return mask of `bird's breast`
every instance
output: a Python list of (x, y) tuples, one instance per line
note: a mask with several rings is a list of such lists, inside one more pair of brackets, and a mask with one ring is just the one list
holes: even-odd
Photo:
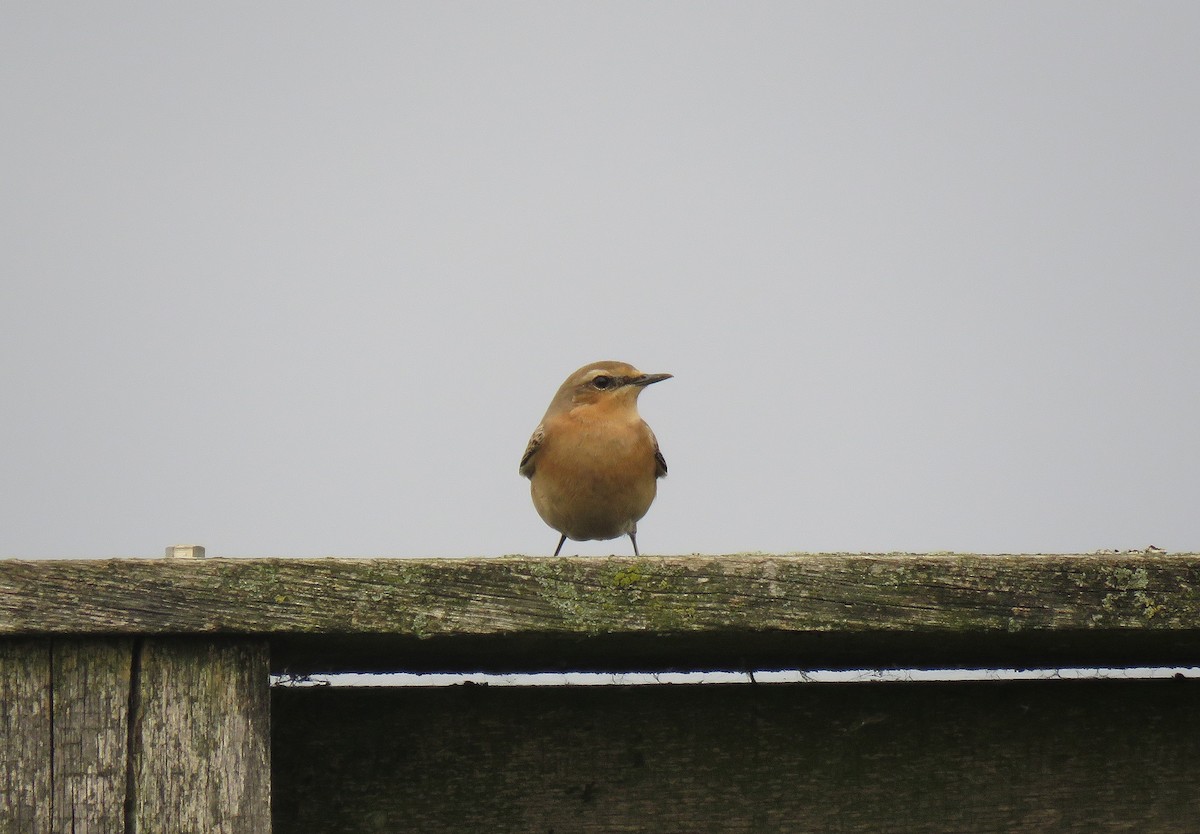
[(571, 425), (547, 427), (544, 454), (539, 468), (551, 457), (560, 465), (593, 472), (598, 476), (619, 477), (622, 473), (634, 478), (647, 475), (653, 480), (655, 466), (653, 437), (645, 423), (639, 417), (629, 421), (575, 419)]
[(545, 435), (531, 485), (535, 506), (550, 525), (576, 539), (609, 538), (627, 533), (636, 528), (636, 522), (646, 513), (656, 494), (656, 468), (654, 439), (646, 424), (638, 418), (632, 421), (572, 419), (545, 424)]

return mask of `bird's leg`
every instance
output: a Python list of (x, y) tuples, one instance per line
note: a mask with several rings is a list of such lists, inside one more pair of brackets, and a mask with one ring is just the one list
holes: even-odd
[(567, 538), (566, 533), (562, 534), (559, 542), (553, 555), (556, 557), (558, 556)]
[(635, 557), (640, 557), (636, 540), (635, 533), (631, 532), (629, 535), (633, 546)]

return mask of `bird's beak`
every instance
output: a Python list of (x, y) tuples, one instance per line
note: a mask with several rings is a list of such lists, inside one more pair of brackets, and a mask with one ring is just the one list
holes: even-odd
[(629, 380), (629, 384), (642, 387), (671, 378), (674, 375), (667, 373), (661, 373), (657, 374), (642, 374), (641, 376), (635, 377)]

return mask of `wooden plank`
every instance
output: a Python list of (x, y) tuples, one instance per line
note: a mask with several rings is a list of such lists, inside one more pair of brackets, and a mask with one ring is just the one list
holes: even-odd
[(583, 636), (616, 631), (668, 634), (718, 629), (765, 630), (1003, 631), (1099, 628), (1165, 630), (1195, 626), (1200, 603), (1200, 555), (1033, 555), (1025, 556), (818, 554), (785, 556), (438, 559), (265, 559), (0, 561), (0, 634), (41, 634), (110, 631), (117, 633), (304, 633), (440, 635), (560, 632)]
[(128, 716), (133, 640), (127, 639), (57, 639), (53, 648), (53, 730), (54, 740), (53, 829), (56, 834), (124, 834), (128, 755)]
[(270, 711), (267, 645), (263, 640), (158, 638), (143, 641), (136, 676), (136, 725), (133, 737), (133, 830), (163, 834), (270, 834)]
[(0, 834), (46, 834), (50, 833), (52, 761), (51, 653), (49, 640), (0, 640)]
[(1200, 682), (1166, 680), (895, 684), (532, 688), (468, 687), (382, 690), (284, 689), (275, 691), (275, 832), (556, 832), (1013, 832), (1194, 832), (1200, 817)]
[(535, 671), (540, 669), (841, 668), (860, 666), (1041, 664), (1200, 664), (1200, 554), (1083, 554), (1079, 555), (829, 554), (770, 556), (442, 559), (271, 559), (0, 561), (0, 634), (254, 634), (271, 636), (275, 669), (301, 672), (364, 669)]

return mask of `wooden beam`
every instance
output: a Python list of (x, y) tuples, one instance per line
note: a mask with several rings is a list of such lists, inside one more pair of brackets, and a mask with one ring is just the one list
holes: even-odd
[(1162, 631), (1196, 625), (1200, 593), (1200, 554), (1154, 555), (1000, 555), (815, 554), (790, 556), (749, 555), (666, 557), (438, 559), (272, 559), (0, 561), (0, 634), (302, 633), (444, 635), (564, 632), (580, 636), (617, 632), (682, 633), (713, 630), (778, 631), (1020, 631), (1029, 629), (1106, 628)]
[(891, 666), (1049, 665), (1200, 662), (1200, 553), (1066, 555), (873, 554), (751, 555), (625, 558), (363, 559), (260, 559), (32, 561), (0, 561), (0, 635), (93, 634), (244, 634), (270, 637), (273, 669), (303, 672), (330, 670), (494, 671)]

